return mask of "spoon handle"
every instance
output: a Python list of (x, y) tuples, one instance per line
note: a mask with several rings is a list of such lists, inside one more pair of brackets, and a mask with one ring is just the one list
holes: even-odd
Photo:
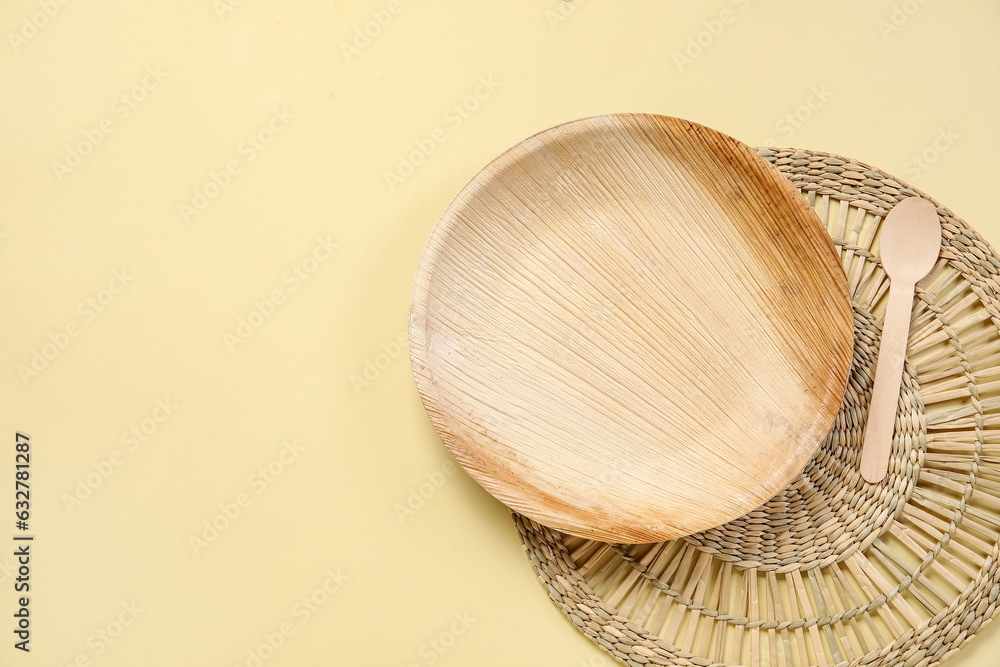
[(891, 281), (879, 351), (872, 398), (870, 403), (867, 424), (862, 447), (861, 474), (868, 483), (877, 483), (883, 479), (887, 471), (896, 419), (903, 368), (910, 324), (914, 285)]

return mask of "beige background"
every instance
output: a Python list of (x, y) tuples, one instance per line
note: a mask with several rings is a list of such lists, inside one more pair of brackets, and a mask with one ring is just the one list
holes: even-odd
[[(564, 120), (611, 111), (645, 111), (688, 117), (755, 145), (767, 142), (836, 152), (868, 161), (936, 196), (997, 245), (1000, 236), (994, 205), (1000, 144), (995, 108), (1000, 100), (1000, 5), (994, 2), (758, 2), (460, 1), (291, 2), (187, 0), (144, 4), (113, 0), (9, 0), (0, 11), (0, 123), (4, 139), (0, 197), (0, 279), (5, 287), (0, 432), (11, 444), (0, 459), (0, 545), (13, 544), (13, 432), (28, 432), (33, 445), (32, 652), (28, 657), (10, 646), (14, 596), (10, 556), (0, 556), (0, 665), (247, 665), (266, 634), (294, 629), (265, 665), (596, 665), (612, 663), (561, 615), (533, 576), (507, 512), (461, 472), (434, 474), (451, 460), (425, 418), (399, 338), (405, 330), (410, 284), (424, 240), (449, 200), (481, 165), (525, 136)], [(950, 664), (972, 667), (996, 664), (1000, 629), (994, 624)], [(391, 189), (385, 175), (429, 136), (438, 138), (433, 153)], [(387, 24), (356, 52), (344, 49), (376, 12)], [(209, 544), (191, 544), (222, 511), (238, 515)], [(481, 79), (491, 80), (466, 118), (448, 110), (476, 92)], [(404, 515), (399, 511), (427, 480), (423, 505)], [(704, 46), (689, 63), (677, 59), (700, 34)], [(332, 257), (316, 243), (318, 237), (340, 245)], [(325, 600), (306, 616), (301, 597)], [(259, 327), (239, 330), (239, 319), (250, 317)], [(271, 142), (252, 149), (251, 134)], [(182, 204), (205, 208), (185, 217)], [(87, 156), (66, 157), (80, 143)]]

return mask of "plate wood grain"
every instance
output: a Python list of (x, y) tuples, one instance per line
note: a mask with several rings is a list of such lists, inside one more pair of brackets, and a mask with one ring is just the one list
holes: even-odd
[(594, 540), (633, 543), (661, 541), (720, 525), (752, 510), (776, 494), (803, 469), (828, 432), (841, 404), (851, 364), (853, 317), (845, 274), (832, 242), (815, 213), (791, 184), (747, 146), (710, 128), (677, 118), (645, 114), (616, 114), (581, 119), (543, 131), (510, 148), (471, 179), (442, 215), (424, 249), (413, 286), (409, 327), (410, 355), (419, 394), (444, 444), (477, 482), (509, 507), (549, 527)]

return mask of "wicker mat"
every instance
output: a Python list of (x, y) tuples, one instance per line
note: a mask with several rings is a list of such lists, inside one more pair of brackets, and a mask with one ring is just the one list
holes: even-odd
[[(824, 445), (802, 474), (780, 494), (757, 510), (723, 526), (685, 538), (648, 545), (607, 544), (564, 535), (516, 514), (514, 519), (528, 555), (549, 595), (580, 630), (626, 665), (740, 665), (780, 667), (827, 665), (926, 667), (947, 658), (986, 624), (998, 609), (1000, 511), (1000, 259), (982, 237), (930, 197), (865, 164), (828, 153), (780, 149), (758, 150), (813, 203), (841, 255), (853, 298), (855, 335), (853, 366), (842, 409)], [(865, 483), (859, 473), (860, 447), (870, 397), (888, 283), (878, 257), (878, 227), (889, 209), (902, 198), (917, 195), (935, 202), (943, 223), (943, 253), (933, 272), (917, 288), (889, 475), (877, 486)]]

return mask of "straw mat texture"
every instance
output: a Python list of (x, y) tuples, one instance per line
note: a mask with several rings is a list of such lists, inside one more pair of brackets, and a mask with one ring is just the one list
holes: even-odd
[[(627, 665), (748, 665), (752, 667), (804, 667), (814, 665), (928, 667), (946, 658), (989, 622), (1000, 604), (1000, 309), (1000, 258), (974, 230), (929, 196), (868, 165), (829, 153), (784, 149), (759, 149), (759, 154), (782, 172), (813, 204), (840, 252), (853, 298), (855, 338), (852, 371), (840, 413), (822, 449), (797, 479), (763, 507), (723, 526), (673, 541), (642, 545), (607, 544), (564, 535), (515, 514), (514, 519), (531, 562), (552, 599), (581, 631)], [(879, 228), (890, 207), (907, 196), (921, 196), (936, 203), (943, 225), (943, 253), (931, 275), (917, 286), (889, 474), (877, 485), (866, 484), (859, 473), (860, 450), (875, 369), (888, 283), (878, 257)]]

